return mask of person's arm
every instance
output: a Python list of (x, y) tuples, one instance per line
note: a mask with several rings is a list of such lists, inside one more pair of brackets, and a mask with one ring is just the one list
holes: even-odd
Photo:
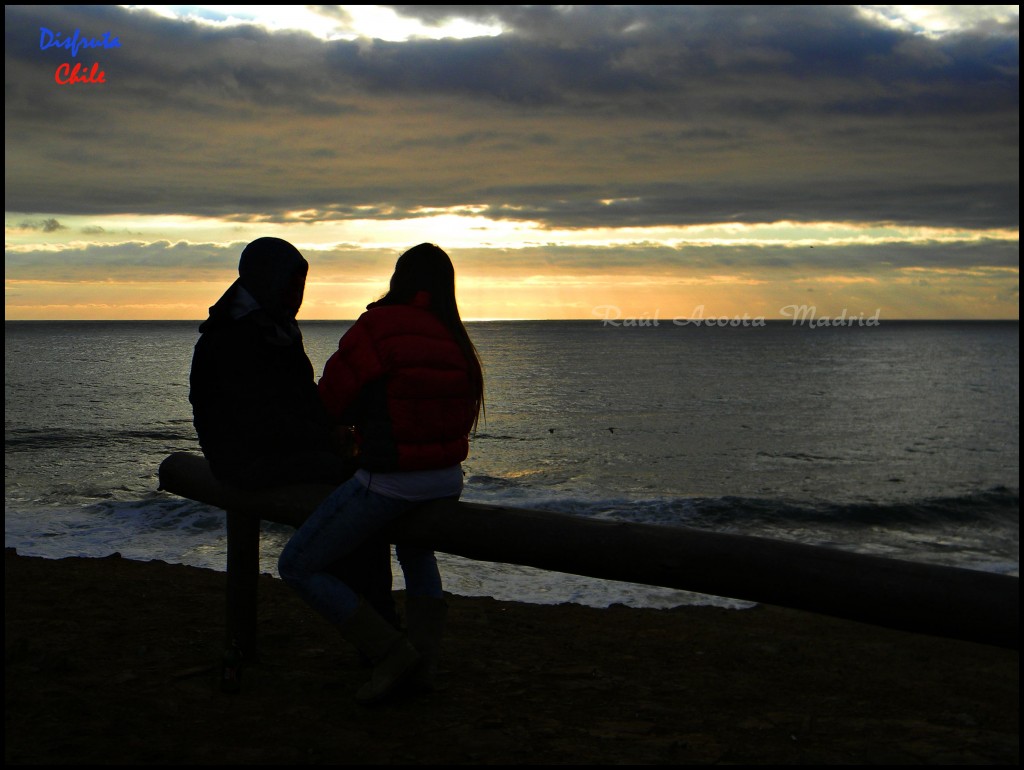
[(370, 323), (364, 316), (359, 319), (341, 339), (338, 350), (328, 360), (318, 386), (321, 399), (329, 415), (336, 420), (341, 418), (347, 409), (352, 405), (364, 386), (384, 374), (384, 364), (368, 330)]

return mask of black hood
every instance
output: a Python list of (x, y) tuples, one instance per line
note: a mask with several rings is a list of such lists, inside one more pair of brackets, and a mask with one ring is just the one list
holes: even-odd
[(298, 308), (289, 305), (287, 300), (297, 274), (301, 274), (304, 281), (309, 266), (299, 251), (290, 243), (279, 238), (263, 237), (252, 242), (243, 250), (239, 264), (239, 277), (209, 310), (209, 317), (198, 330), (205, 333), (220, 324), (247, 318), (265, 327), (268, 338), (282, 335), (290, 341), (301, 338), (295, 318)]

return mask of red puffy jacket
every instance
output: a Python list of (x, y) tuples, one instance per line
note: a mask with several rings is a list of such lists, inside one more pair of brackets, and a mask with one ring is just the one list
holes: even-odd
[(318, 387), (321, 398), (331, 416), (355, 425), (361, 467), (377, 472), (441, 469), (463, 461), (468, 456), (468, 437), (476, 416), (476, 394), (470, 366), (451, 333), (429, 309), (429, 296), (421, 291), (411, 304), (370, 307), (341, 338), (338, 349), (328, 361)]

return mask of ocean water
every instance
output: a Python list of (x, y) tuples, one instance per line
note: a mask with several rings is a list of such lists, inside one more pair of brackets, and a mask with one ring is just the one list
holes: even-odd
[[(1019, 330), (1017, 322), (905, 322), (823, 327), (782, 321), (760, 326), (614, 326), (599, 321), (470, 323), (469, 327), (485, 366), (487, 410), (467, 460), (464, 500), (560, 511), (576, 515), (749, 534), (877, 555), (1019, 575)], [(226, 544), (220, 511), (157, 491), (157, 468), (167, 453), (198, 450), (187, 397), (189, 367), (197, 322), (5, 322), (5, 544), (23, 554), (48, 557), (109, 555), (162, 560), (223, 570)], [(742, 607), (745, 602), (439, 555), (448, 591), (530, 602), (661, 607), (696, 604)], [(348, 323), (305, 322), (306, 349), (319, 372)], [(262, 540), (261, 569), (272, 573), (290, 529), (267, 524)]]

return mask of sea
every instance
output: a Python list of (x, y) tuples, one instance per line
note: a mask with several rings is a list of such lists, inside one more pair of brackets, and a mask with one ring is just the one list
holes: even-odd
[[(905, 560), (1019, 576), (1019, 324), (1015, 322), (886, 322), (827, 325), (790, 321), (747, 324), (613, 323), (595, 320), (467, 323), (484, 365), (487, 407), (464, 466), (466, 501), (561, 512), (577, 516), (753, 535)], [(5, 546), (26, 555), (50, 558), (120, 556), (224, 570), (226, 549), (224, 517), (219, 510), (158, 490), (157, 467), (170, 452), (199, 452), (188, 397), (188, 375), (199, 322), (6, 322), (5, 327)], [(602, 580), (439, 554), (446, 591), (532, 603), (669, 608), (684, 605), (749, 608), (750, 601)], [(303, 322), (305, 347), (318, 373), (351, 322)], [(276, 575), (276, 558), (292, 530), (265, 523), (261, 543), (261, 570)], [(395, 588), (402, 588), (401, 570), (394, 566)]]

